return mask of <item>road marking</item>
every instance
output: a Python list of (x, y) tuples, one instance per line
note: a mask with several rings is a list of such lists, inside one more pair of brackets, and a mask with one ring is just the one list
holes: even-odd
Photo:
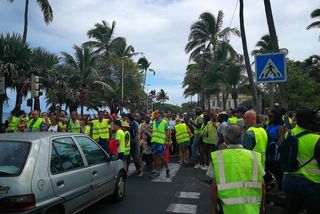
[(198, 192), (178, 192), (174, 195), (179, 198), (194, 199), (199, 199), (200, 197), (200, 193)]
[(168, 168), (169, 166), (171, 176), (168, 179), (166, 176), (166, 169), (163, 167), (160, 172), (160, 175), (157, 177), (153, 179), (152, 178), (152, 182), (172, 182), (172, 181), (174, 177), (177, 173), (181, 166), (180, 164), (176, 163), (169, 163)]
[(197, 205), (183, 204), (175, 204), (171, 203), (167, 209), (166, 211), (169, 212), (177, 213), (194, 214), (197, 212)]

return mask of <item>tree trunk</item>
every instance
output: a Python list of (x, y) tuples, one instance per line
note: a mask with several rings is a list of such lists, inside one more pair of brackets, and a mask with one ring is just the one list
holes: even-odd
[(25, 5), (24, 21), (24, 25), (23, 36), (23, 41), (26, 41), (27, 37), (28, 23), (28, 14), (29, 0), (26, 0)]
[(217, 98), (217, 107), (221, 108), (219, 107), (221, 107), (220, 104), (220, 91), (217, 91), (217, 96), (216, 94)]
[(253, 100), (253, 106), (254, 110), (258, 113), (261, 113), (261, 109), (259, 109), (258, 102), (258, 97), (257, 92), (256, 85), (254, 81), (252, 72), (251, 67), (250, 60), (248, 52), (246, 37), (244, 24), (243, 5), (244, 7), (243, 0), (240, 0), (240, 14), (239, 12), (240, 20), (241, 38), (242, 42), (244, 57), (246, 66), (246, 70), (247, 72), (251, 90), (251, 92)]
[(15, 114), (19, 114), (21, 110), (22, 96), (24, 96), (20, 93), (23, 86), (19, 85), (17, 85), (15, 89), (16, 89), (16, 100), (14, 110)]
[(209, 113), (211, 109), (210, 96), (209, 94), (207, 97), (208, 111)]
[[(271, 43), (273, 52), (279, 52), (279, 48), (277, 36), (273, 18), (272, 10), (270, 0), (264, 0), (265, 9), (268, 26)], [(280, 103), (281, 107), (288, 109), (288, 99), (286, 91), (286, 82), (281, 82), (283, 83), (279, 83), (280, 95)]]
[(269, 106), (272, 107), (274, 103), (274, 94), (275, 96), (274, 89), (274, 85), (275, 87), (274, 83), (267, 83), (269, 87), (268, 86), (269, 90), (269, 95), (270, 99), (269, 102)]

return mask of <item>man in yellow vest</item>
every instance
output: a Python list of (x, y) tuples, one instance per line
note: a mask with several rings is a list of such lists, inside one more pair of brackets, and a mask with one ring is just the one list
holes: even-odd
[(47, 131), (47, 125), (42, 118), (39, 117), (39, 111), (35, 110), (32, 113), (32, 120), (28, 121), (27, 128), (29, 132), (43, 132)]
[(67, 123), (67, 128), (68, 132), (75, 133), (83, 133), (82, 127), (80, 121), (78, 120), (78, 116), (76, 111), (72, 111), (74, 112), (71, 112), (71, 117)]
[(105, 112), (103, 111), (99, 111), (98, 114), (98, 119), (96, 119), (91, 122), (92, 126), (92, 137), (101, 147), (105, 149), (106, 152), (108, 152), (108, 141), (110, 137), (110, 128), (109, 119), (104, 118), (105, 116)]
[[(298, 169), (292, 172), (286, 172), (285, 170), (283, 181), (283, 187), (286, 197), (286, 204), (285, 213), (296, 214), (300, 213), (301, 209), (306, 209), (308, 214), (315, 214), (320, 212), (320, 135), (315, 133), (320, 133), (320, 111), (315, 111), (306, 108), (302, 108), (297, 111), (296, 115), (297, 125), (290, 131), (292, 136), (301, 135), (298, 139), (297, 161), (299, 162)], [(303, 132), (307, 134), (302, 135)]]
[(19, 122), (19, 118), (16, 116), (14, 111), (11, 111), (11, 114), (8, 119), (8, 126), (6, 130), (7, 133), (14, 132), (16, 132), (18, 127)]
[(153, 154), (154, 164), (154, 170), (152, 174), (151, 173), (151, 177), (158, 177), (160, 174), (160, 163), (161, 161), (164, 165), (166, 169), (166, 176), (170, 178), (170, 172), (169, 170), (167, 161), (165, 161), (164, 156), (165, 148), (165, 144), (170, 144), (170, 129), (167, 120), (166, 120), (161, 117), (161, 113), (159, 110), (155, 110), (154, 113), (154, 119), (152, 125), (152, 129), (151, 150)]
[(201, 128), (203, 123), (203, 120), (202, 109), (199, 107), (195, 110), (196, 118), (194, 122), (190, 120), (190, 123), (193, 125), (194, 129), (194, 136), (193, 141), (191, 147), (191, 156), (190, 158), (191, 164), (195, 166), (195, 168), (199, 168), (202, 166), (198, 163), (197, 165), (199, 151), (200, 141), (201, 132)]
[(257, 119), (256, 112), (252, 110), (245, 112), (243, 119), (244, 119), (245, 128), (246, 127), (247, 129), (243, 136), (242, 144), (245, 149), (252, 150), (260, 153), (261, 154), (263, 166), (265, 166), (266, 154), (266, 150), (267, 146), (268, 138), (267, 134), (264, 128), (263, 128), (259, 125), (256, 124)]
[(224, 132), (225, 144), (227, 144), (227, 149), (212, 152), (211, 155), (213, 170), (211, 177), (213, 178), (211, 190), (212, 196), (212, 214), (220, 213), (229, 214), (247, 213), (248, 214), (258, 214), (265, 211), (264, 204), (265, 187), (263, 179), (264, 171), (261, 161), (261, 157), (260, 153), (244, 149), (241, 143), (241, 128), (237, 125), (229, 125)]
[(190, 130), (181, 117), (177, 116), (175, 120), (175, 125), (174, 127), (175, 131), (175, 135), (177, 143), (179, 147), (179, 153), (180, 163), (183, 164), (188, 164), (189, 162), (189, 154), (190, 138), (192, 135), (192, 134)]
[(123, 130), (121, 128), (122, 124), (120, 120), (115, 120), (113, 124), (113, 129), (115, 132), (115, 140), (117, 141), (118, 149), (118, 155), (119, 159), (123, 161), (126, 168), (125, 151), (125, 134)]

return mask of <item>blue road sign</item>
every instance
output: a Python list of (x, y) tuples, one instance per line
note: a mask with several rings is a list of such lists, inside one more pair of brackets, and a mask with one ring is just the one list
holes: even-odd
[(266, 83), (279, 82), (283, 82), (287, 81), (286, 67), (285, 58), (285, 53), (269, 53), (267, 54), (257, 54), (255, 57), (255, 63), (256, 79), (258, 83)]

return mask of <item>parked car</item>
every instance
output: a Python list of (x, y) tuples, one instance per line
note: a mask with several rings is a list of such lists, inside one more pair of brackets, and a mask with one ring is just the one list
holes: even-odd
[(127, 176), (122, 160), (112, 160), (106, 152), (95, 142), (90, 138), (81, 134), (61, 133), (35, 132), (33, 133), (14, 133), (0, 134), (0, 213), (41, 213), (50, 214), (75, 213), (108, 196), (112, 196), (117, 201), (121, 201), (125, 193), (125, 183)]

